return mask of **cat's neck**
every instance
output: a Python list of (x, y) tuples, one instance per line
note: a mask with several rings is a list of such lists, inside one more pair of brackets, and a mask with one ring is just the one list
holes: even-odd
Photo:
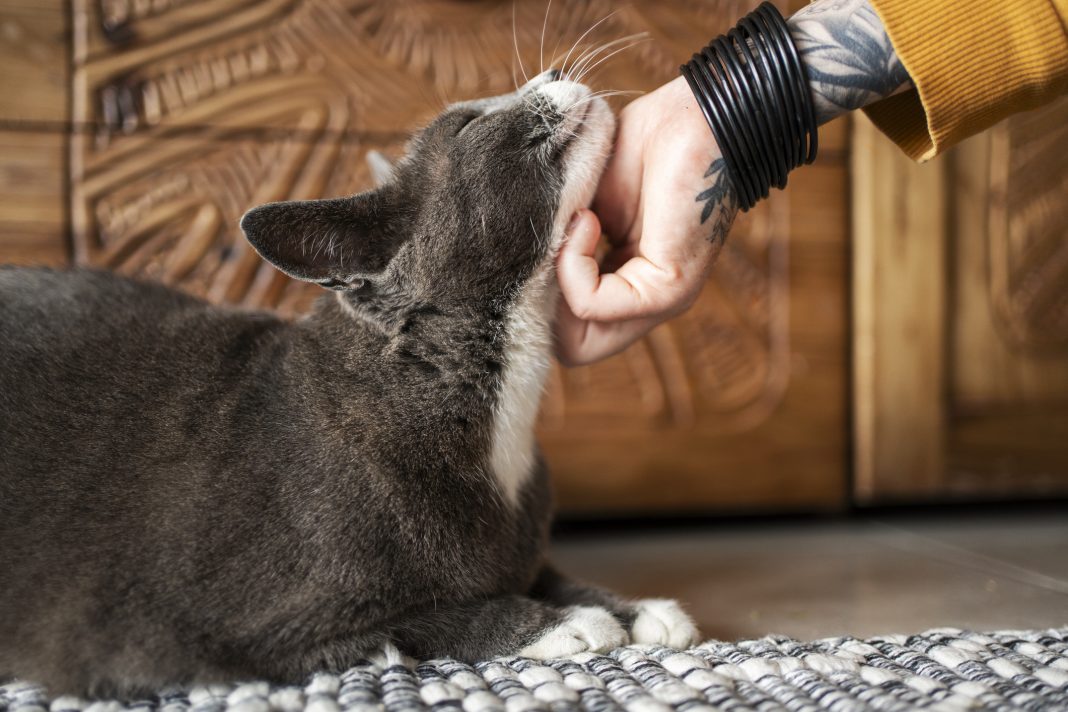
[(533, 475), (538, 462), (534, 430), (545, 382), (551, 368), (552, 328), (559, 293), (554, 274), (546, 269), (530, 280), (509, 311), (505, 324), (503, 359), (504, 365), (495, 399), (490, 446), (489, 465), (503, 497), (511, 506), (516, 506), (523, 488)]
[[(534, 430), (544, 386), (552, 364), (552, 328), (559, 293), (554, 274), (546, 268), (527, 281), (520, 293), (498, 310), (492, 308), (476, 313), (462, 313), (424, 303), (388, 310), (389, 321), (381, 321), (344, 299), (322, 305), (314, 317), (315, 330), (352, 329), (354, 347), (368, 352), (355, 361), (368, 368), (368, 357), (388, 372), (404, 374), (402, 380), (409, 395), (440, 416), (441, 423), (462, 420), (480, 434), (472, 444), (485, 452), (485, 466), (495, 481), (503, 501), (514, 507), (538, 464)], [(332, 334), (328, 342), (337, 344), (337, 334)]]

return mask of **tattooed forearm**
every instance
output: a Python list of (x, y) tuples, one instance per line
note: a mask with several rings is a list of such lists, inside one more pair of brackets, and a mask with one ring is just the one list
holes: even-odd
[(892, 94), (912, 82), (897, 56), (879, 17), (867, 0), (817, 0), (788, 19), (791, 34), (801, 54), (817, 113), (817, 120), (821, 124), (841, 114), (864, 106)]
[(711, 185), (696, 196), (696, 202), (703, 202), (701, 217), (702, 226), (711, 219), (711, 232), (709, 236), (710, 241), (718, 247), (723, 243), (737, 213), (737, 199), (726, 169), (724, 158), (715, 158), (703, 176), (711, 181)]

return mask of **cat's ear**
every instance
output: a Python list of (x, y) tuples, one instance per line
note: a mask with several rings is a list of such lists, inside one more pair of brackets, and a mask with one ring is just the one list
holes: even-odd
[(372, 191), (345, 198), (268, 203), (249, 210), (241, 219), (241, 227), (250, 243), (263, 258), (285, 273), (297, 279), (318, 283), (328, 288), (345, 289), (382, 271), (396, 252), (402, 231), (396, 223), (396, 212), (380, 192)]

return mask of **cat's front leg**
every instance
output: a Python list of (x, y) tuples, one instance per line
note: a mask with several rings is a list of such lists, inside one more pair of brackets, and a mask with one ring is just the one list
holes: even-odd
[(559, 606), (599, 606), (611, 611), (626, 628), (629, 634), (630, 642), (638, 644), (657, 644), (681, 649), (697, 644), (700, 635), (695, 624), (676, 601), (668, 599), (642, 599), (635, 601), (628, 601), (609, 591), (573, 580), (560, 573), (548, 563), (542, 569), (531, 591), (532, 597)]
[(510, 595), (408, 613), (387, 625), (386, 635), (402, 652), (421, 658), (445, 656), (474, 661), (509, 655), (517, 655), (539, 659), (562, 657), (584, 652), (604, 652), (628, 643), (628, 633), (613, 612), (602, 607), (581, 602), (559, 606), (524, 596)]

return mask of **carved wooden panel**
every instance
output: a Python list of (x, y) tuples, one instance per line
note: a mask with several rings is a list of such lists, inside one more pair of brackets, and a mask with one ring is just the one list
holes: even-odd
[(1012, 119), (954, 149), (945, 159), (926, 166), (909, 165), (868, 124), (859, 124), (855, 152), (855, 311), (857, 395), (857, 479), (860, 497), (873, 500), (1014, 495), (1027, 496), (1068, 492), (1068, 200), (1068, 175), (1062, 159), (1068, 147), (1068, 100)]
[(1068, 346), (1068, 199), (1068, 173), (1060, 159), (1068, 141), (1068, 102), (1062, 101), (1052, 108), (1013, 117), (992, 134), (989, 160), (990, 182), (989, 226), (987, 236), (990, 264), (989, 297), (1002, 338), (1018, 349), (1062, 351)]
[[(600, 88), (649, 90), (677, 75), (678, 63), (755, 3), (729, 0), (680, 2), (581, 0), (551, 3), (502, 0), (73, 0), (72, 121), (69, 168), (71, 228), (76, 261), (154, 277), (214, 300), (299, 314), (320, 291), (291, 281), (257, 258), (236, 227), (243, 210), (262, 201), (353, 193), (370, 186), (364, 157), (370, 148), (397, 154), (410, 129), (429, 118), (447, 101), (508, 91), (527, 73), (579, 43), (577, 50), (643, 32), (642, 43), (606, 58), (590, 80)], [(696, 309), (614, 358), (596, 366), (554, 373), (544, 410), (542, 436), (565, 508), (585, 511), (838, 506), (844, 492), (844, 157), (841, 126), (831, 126), (820, 163), (739, 222)]]

